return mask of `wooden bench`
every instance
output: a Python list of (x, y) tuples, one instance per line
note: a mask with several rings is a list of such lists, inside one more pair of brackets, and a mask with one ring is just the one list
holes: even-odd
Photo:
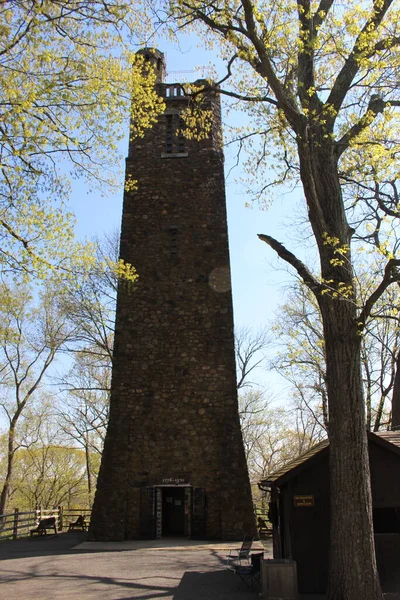
[(47, 531), (48, 529), (52, 529), (53, 530), (55, 534), (57, 534), (56, 517), (46, 517), (48, 518), (41, 519), (37, 527), (31, 530), (30, 531), (30, 535), (33, 536), (33, 534), (43, 535), (47, 535)]
[(73, 522), (69, 523), (68, 531), (71, 531), (77, 529), (85, 530), (87, 529), (87, 525), (85, 519), (83, 515), (79, 515), (75, 522)]

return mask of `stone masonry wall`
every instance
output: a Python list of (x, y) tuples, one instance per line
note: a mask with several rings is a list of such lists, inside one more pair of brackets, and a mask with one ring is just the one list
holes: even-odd
[[(233, 332), (233, 323), (222, 152), (220, 146), (220, 104), (216, 96), (210, 98), (209, 105), (214, 115), (213, 134), (202, 142), (186, 140), (178, 155), (166, 153), (168, 114), (176, 115), (187, 103), (186, 97), (166, 97), (167, 112), (144, 138), (131, 144), (126, 171), (138, 180), (138, 191), (125, 194), (122, 224), (121, 257), (135, 266), (139, 274), (139, 281), (133, 291), (121, 283), (118, 296), (110, 417), (92, 519), (91, 539), (127, 539), (141, 537), (141, 489), (158, 484), (163, 478), (183, 473), (192, 486), (205, 489), (207, 504), (206, 534), (208, 538), (235, 539), (255, 530), (250, 489), (238, 417)], [(166, 94), (169, 86), (159, 85), (159, 93)]]

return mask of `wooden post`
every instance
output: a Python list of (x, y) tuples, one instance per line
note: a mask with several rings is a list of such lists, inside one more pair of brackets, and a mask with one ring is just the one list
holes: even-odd
[(63, 506), (58, 506), (58, 523), (59, 531), (62, 531), (63, 529)]
[(289, 559), (263, 559), (261, 562), (261, 575), (262, 599), (269, 600), (281, 598), (283, 600), (298, 600), (297, 579), (297, 571), (296, 562)]
[(18, 527), (19, 513), (19, 509), (15, 507), (14, 512), (13, 531), (13, 538), (14, 540), (17, 539), (18, 533)]

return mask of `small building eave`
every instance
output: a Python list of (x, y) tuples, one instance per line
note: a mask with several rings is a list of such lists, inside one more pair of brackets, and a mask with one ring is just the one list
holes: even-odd
[[(297, 476), (302, 471), (309, 468), (317, 461), (321, 459), (325, 454), (329, 452), (329, 440), (325, 439), (317, 444), (301, 455), (288, 463), (276, 471), (268, 475), (265, 479), (261, 480), (258, 484), (259, 489), (265, 491), (264, 488), (270, 488), (274, 486), (279, 487), (293, 477)], [(400, 431), (368, 432), (367, 433), (368, 441), (376, 444), (387, 450), (400, 456)]]

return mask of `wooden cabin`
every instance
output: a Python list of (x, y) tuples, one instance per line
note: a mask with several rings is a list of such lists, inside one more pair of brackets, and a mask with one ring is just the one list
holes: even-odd
[[(261, 490), (271, 490), (270, 516), (273, 526), (273, 538), (274, 558), (289, 558), (297, 562), (298, 588), (300, 594), (320, 594), (325, 592), (327, 587), (330, 516), (329, 465), (329, 441), (324, 440), (296, 459), (270, 475), (258, 484)], [(400, 592), (400, 431), (368, 433), (373, 505), (373, 516), (377, 563), (382, 587), (385, 592)]]

